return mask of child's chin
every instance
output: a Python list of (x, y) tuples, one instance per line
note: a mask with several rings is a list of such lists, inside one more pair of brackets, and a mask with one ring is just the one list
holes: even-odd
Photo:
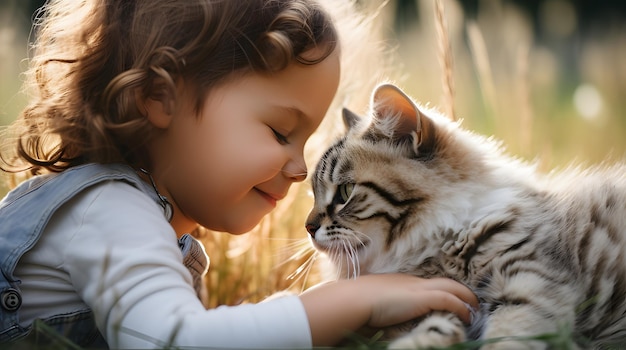
[(248, 223), (242, 223), (240, 222), (235, 225), (231, 225), (227, 231), (228, 232), (235, 235), (241, 235), (247, 233), (248, 233), (257, 227), (261, 221), (261, 219), (266, 216), (264, 214), (264, 216), (260, 218), (257, 220), (252, 221), (252, 220)]

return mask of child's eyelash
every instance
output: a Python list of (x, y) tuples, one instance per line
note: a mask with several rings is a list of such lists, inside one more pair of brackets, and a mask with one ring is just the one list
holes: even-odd
[(275, 130), (276, 129), (271, 128), (272, 131), (279, 142), (279, 143), (284, 144), (288, 144), (289, 142), (287, 138), (287, 136), (283, 135)]

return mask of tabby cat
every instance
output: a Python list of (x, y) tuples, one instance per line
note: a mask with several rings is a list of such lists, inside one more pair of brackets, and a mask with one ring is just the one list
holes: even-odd
[(448, 345), (472, 339), (513, 338), (502, 342), (486, 342), (482, 348), (496, 349), (526, 348), (543, 349), (549, 346), (539, 340), (521, 339), (571, 329), (574, 348), (606, 348), (626, 346), (626, 164), (581, 169), (569, 168), (559, 173), (542, 175), (531, 166), (506, 155), (494, 141), (460, 128), (458, 124), (415, 103), (394, 85), (384, 84), (377, 87), (371, 97), (371, 122), (343, 109), (347, 133), (324, 153), (312, 178), (314, 206), (307, 219), (306, 228), (317, 250), (326, 254), (343, 278), (372, 273), (402, 272), (424, 277), (442, 276), (454, 279), (468, 285), (480, 299), (481, 306), (471, 327), (466, 328), (456, 316), (438, 311), (417, 321), (402, 336), (394, 335), (389, 347), (399, 348)]

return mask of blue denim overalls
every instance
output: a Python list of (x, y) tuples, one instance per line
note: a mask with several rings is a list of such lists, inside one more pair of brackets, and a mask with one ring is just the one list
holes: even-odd
[[(133, 169), (123, 164), (87, 164), (69, 169), (59, 174), (39, 176), (33, 178), (21, 184), (9, 193), (0, 203), (0, 297), (0, 344), (27, 338), (32, 342), (43, 344), (67, 340), (84, 347), (107, 347), (106, 343), (96, 327), (92, 312), (89, 308), (68, 314), (59, 315), (35, 321), (35, 329), (43, 322), (45, 328), (58, 331), (58, 338), (50, 338), (33, 331), (33, 326), (26, 328), (19, 325), (20, 305), (21, 307), (20, 282), (13, 275), (16, 266), (22, 255), (35, 245), (51, 217), (60, 206), (86, 188), (104, 181), (124, 181), (139, 189), (161, 204), (159, 197), (154, 188), (142, 181)], [(184, 258), (184, 263), (192, 275), (196, 292), (200, 287), (202, 276), (207, 271), (208, 259), (198, 241), (187, 234), (178, 239)]]

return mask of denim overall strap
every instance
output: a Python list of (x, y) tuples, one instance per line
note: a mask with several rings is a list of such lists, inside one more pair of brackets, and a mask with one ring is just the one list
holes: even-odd
[(0, 203), (0, 269), (2, 273), (0, 277), (0, 343), (12, 339), (23, 333), (23, 329), (19, 325), (19, 308), (21, 304), (21, 299), (19, 286), (20, 282), (13, 275), (16, 265), (25, 252), (32, 248), (39, 238), (48, 222), (57, 209), (71, 198), (85, 189), (98, 183), (109, 180), (125, 181), (148, 193), (144, 188), (145, 184), (139, 177), (132, 168), (121, 164), (89, 164), (69, 169), (59, 174), (52, 174), (35, 177), (21, 184), (9, 193)]

